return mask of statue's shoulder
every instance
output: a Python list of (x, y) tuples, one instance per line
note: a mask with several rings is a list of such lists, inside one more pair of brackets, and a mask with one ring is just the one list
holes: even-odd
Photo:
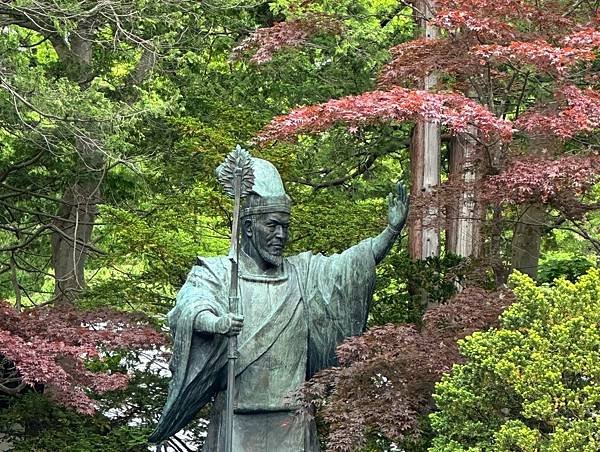
[(308, 266), (311, 260), (315, 255), (310, 251), (306, 251), (292, 256), (288, 256), (284, 259), (288, 262), (287, 263), (292, 265), (301, 271), (304, 267)]
[(214, 256), (208, 257), (198, 256), (195, 263), (189, 273), (188, 277), (196, 277), (212, 279), (216, 276), (219, 280), (223, 274), (230, 272), (230, 262), (227, 256)]
[(312, 256), (316, 254), (311, 251), (305, 251), (291, 256), (287, 256), (286, 258), (293, 261), (296, 260), (304, 260), (311, 257)]
[(227, 256), (213, 256), (207, 257), (201, 256), (197, 256), (195, 266), (211, 268), (221, 267), (225, 268), (229, 266), (229, 260)]
[(193, 288), (204, 290), (214, 290), (215, 287), (221, 287), (229, 281), (230, 265), (226, 256), (217, 256), (215, 257), (197, 257), (196, 261), (188, 273), (184, 284), (181, 291), (184, 292)]

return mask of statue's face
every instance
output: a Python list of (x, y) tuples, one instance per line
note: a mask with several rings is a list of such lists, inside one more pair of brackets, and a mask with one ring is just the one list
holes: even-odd
[(290, 214), (282, 212), (273, 212), (256, 216), (252, 221), (250, 238), (260, 258), (269, 266), (280, 266), (283, 259), (283, 252), (288, 239), (288, 230), (290, 222)]

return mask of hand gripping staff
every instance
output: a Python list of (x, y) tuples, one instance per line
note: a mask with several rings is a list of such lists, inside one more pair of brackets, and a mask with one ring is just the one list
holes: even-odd
[[(229, 294), (229, 312), (237, 314), (239, 301), (238, 286), (239, 271), (238, 267), (239, 257), (239, 227), (241, 199), (245, 197), (251, 192), (254, 182), (254, 176), (251, 155), (237, 144), (235, 149), (227, 155), (224, 162), (217, 168), (217, 177), (227, 194), (234, 199), (234, 207), (232, 220), (231, 239), (229, 258), (231, 262), (231, 280)], [(235, 361), (237, 357), (237, 336), (232, 334), (228, 338), (227, 392), (226, 397), (226, 423), (225, 452), (232, 452), (233, 418), (235, 371)]]

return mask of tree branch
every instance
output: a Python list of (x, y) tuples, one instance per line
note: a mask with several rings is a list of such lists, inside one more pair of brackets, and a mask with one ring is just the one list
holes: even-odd
[(10, 396), (14, 396), (18, 394), (29, 385), (25, 384), (27, 383), (21, 383), (14, 388), (10, 388), (0, 383), (0, 392), (2, 392)]
[(293, 181), (304, 185), (311, 186), (315, 190), (319, 190), (319, 189), (342, 185), (346, 182), (368, 171), (374, 164), (378, 156), (374, 154), (369, 154), (366, 160), (358, 165), (346, 175), (333, 180), (317, 183), (303, 178), (299, 178)]
[(19, 170), (27, 167), (37, 162), (43, 155), (47, 150), (47, 148), (42, 148), (39, 152), (29, 159), (23, 160), (6, 168), (0, 172), (0, 182), (2, 182), (12, 173)]

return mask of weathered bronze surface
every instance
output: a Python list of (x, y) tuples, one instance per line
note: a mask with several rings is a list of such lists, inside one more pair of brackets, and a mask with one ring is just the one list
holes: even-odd
[(388, 227), (378, 236), (363, 241), (340, 254), (329, 256), (307, 252), (288, 257), (283, 257), (290, 217), (290, 202), (275, 166), (266, 161), (254, 158), (253, 163), (255, 180), (253, 190), (246, 200), (241, 213), (241, 249), (239, 263), (239, 285), (240, 303), (237, 316), (229, 313), (228, 299), (231, 277), (231, 259), (225, 256), (198, 259), (177, 296), (176, 305), (168, 315), (173, 341), (173, 357), (170, 365), (173, 375), (167, 402), (157, 428), (150, 438), (153, 443), (163, 441), (187, 425), (201, 407), (214, 398), (214, 405), (204, 452), (224, 451), (225, 421), (224, 417), (228, 334), (238, 334), (239, 356), (235, 364), (235, 385), (233, 437), (233, 452), (310, 452), (319, 450), (314, 421), (305, 413), (300, 413), (291, 394), (308, 378), (319, 370), (336, 364), (335, 348), (344, 338), (361, 333), (364, 329), (375, 280), (375, 267), (388, 252), (405, 223), (408, 207), (407, 196), (401, 185), (397, 195), (388, 197)]

